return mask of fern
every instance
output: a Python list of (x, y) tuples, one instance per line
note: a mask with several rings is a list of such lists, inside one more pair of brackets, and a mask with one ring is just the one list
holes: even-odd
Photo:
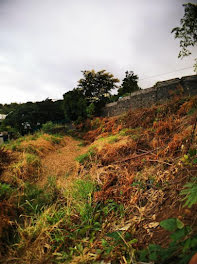
[(190, 208), (193, 207), (191, 206), (197, 203), (197, 182), (193, 181), (195, 182), (190, 182), (184, 185), (184, 188), (186, 188), (182, 190), (180, 194), (186, 196), (183, 199), (183, 201), (187, 200), (186, 201), (184, 205), (184, 207), (187, 206)]

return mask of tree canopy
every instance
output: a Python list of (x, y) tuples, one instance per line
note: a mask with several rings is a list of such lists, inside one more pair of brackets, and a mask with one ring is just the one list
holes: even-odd
[(84, 95), (83, 94), (79, 89), (73, 89), (73, 90), (68, 92), (63, 95), (64, 99), (63, 104), (66, 121), (76, 121), (80, 119), (86, 118), (86, 114), (87, 102)]
[(62, 100), (61, 100), (54, 102), (50, 99), (46, 99), (46, 100), (40, 102), (32, 103), (34, 102), (29, 102), (21, 104), (7, 105), (5, 107), (6, 111), (9, 112), (6, 118), (3, 122), (1, 127), (2, 131), (7, 129), (5, 128), (10, 126), (18, 131), (19, 133), (24, 134), (28, 132), (32, 132), (41, 127), (41, 125), (49, 121), (56, 122), (63, 122), (64, 120), (64, 114), (62, 104)]
[(90, 117), (94, 114), (99, 114), (100, 110), (106, 103), (110, 101), (109, 96), (110, 98), (110, 91), (118, 86), (115, 85), (120, 81), (113, 76), (114, 75), (103, 70), (96, 72), (93, 70), (89, 71), (82, 71), (83, 77), (78, 81), (78, 85), (75, 89), (64, 94), (64, 109), (66, 120), (75, 121), (80, 121), (88, 117)]
[(138, 79), (139, 79), (137, 75), (135, 75), (133, 71), (126, 71), (125, 74), (125, 76), (122, 82), (121, 86), (118, 90), (118, 97), (140, 90), (140, 87), (138, 85)]
[(78, 89), (81, 90), (86, 99), (89, 103), (96, 102), (103, 100), (104, 98), (109, 96), (111, 90), (117, 87), (116, 85), (119, 81), (118, 79), (113, 76), (113, 74), (109, 73), (104, 70), (103, 70), (96, 72), (93, 70), (89, 71), (82, 71), (83, 75), (83, 79), (82, 77), (78, 82)]
[[(181, 49), (179, 53), (179, 57), (182, 58), (191, 54), (191, 51), (187, 48), (197, 46), (197, 4), (188, 3), (183, 5), (185, 9), (185, 12), (183, 17), (180, 21), (181, 26), (180, 27), (176, 27), (172, 29), (172, 33), (176, 34), (175, 35), (175, 38), (180, 39), (180, 47)], [(195, 67), (195, 71), (197, 71), (197, 63), (196, 61)]]

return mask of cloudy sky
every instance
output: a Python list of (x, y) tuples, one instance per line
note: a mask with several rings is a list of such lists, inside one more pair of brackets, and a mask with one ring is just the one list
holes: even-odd
[[(47, 98), (60, 99), (65, 92), (74, 88), (82, 75), (81, 70), (98, 70), (105, 69), (113, 74), (121, 80), (124, 76), (126, 70), (131, 70), (140, 77), (139, 85), (143, 88), (149, 87), (157, 81), (193, 74), (194, 59), (197, 55), (197, 51), (193, 49), (193, 55), (182, 60), (177, 58), (179, 50), (179, 43), (171, 33), (172, 28), (178, 25), (184, 13), (183, 5), (186, 1), (176, 0), (68, 0), (0, 0), (0, 103), (39, 101)], [(197, 0), (193, 0), (192, 3), (197, 3)]]

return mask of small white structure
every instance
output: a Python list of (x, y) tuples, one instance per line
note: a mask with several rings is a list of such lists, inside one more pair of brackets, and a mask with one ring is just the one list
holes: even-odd
[(0, 125), (1, 123), (4, 119), (5, 119), (7, 115), (4, 114), (0, 114)]

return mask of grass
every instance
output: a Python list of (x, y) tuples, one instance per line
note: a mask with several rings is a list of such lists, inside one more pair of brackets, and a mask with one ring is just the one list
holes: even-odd
[(84, 164), (86, 162), (92, 161), (91, 160), (94, 156), (95, 155), (95, 151), (96, 151), (94, 147), (93, 147), (89, 149), (88, 152), (85, 153), (80, 155), (77, 157), (76, 158), (76, 162), (77, 160), (80, 164)]
[[(59, 149), (56, 144), (61, 144), (61, 137), (43, 134), (39, 137), (33, 136), (17, 141), (19, 160), (15, 164), (14, 170), (10, 167), (11, 172), (22, 179), (14, 184), (0, 183), (0, 221), (2, 228), (0, 228), (0, 249), (4, 263), (18, 263), (22, 264), (33, 263), (97, 263), (105, 262), (116, 263), (135, 263), (139, 261), (159, 263), (187, 263), (197, 249), (197, 240), (195, 232), (197, 224), (196, 220), (192, 217), (196, 212), (196, 182), (191, 180), (196, 170), (196, 136), (194, 136), (192, 144), (190, 139), (193, 126), (193, 116), (188, 115), (189, 103), (187, 109), (181, 108), (185, 102), (169, 104), (159, 109), (137, 110), (118, 119), (98, 119), (92, 123), (93, 131), (86, 132), (86, 140), (96, 139), (86, 153), (77, 157), (77, 162), (75, 175), (63, 174), (67, 185), (56, 186), (60, 178), (49, 177), (46, 185), (39, 185), (39, 178), (36, 171), (41, 169), (42, 154)], [(180, 193), (184, 196), (184, 201), (181, 201)]]

